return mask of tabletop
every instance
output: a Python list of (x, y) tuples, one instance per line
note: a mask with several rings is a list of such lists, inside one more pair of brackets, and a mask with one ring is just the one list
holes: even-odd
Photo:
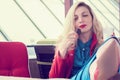
[(0, 80), (69, 80), (71, 79), (58, 78), (53, 78), (47, 79), (35, 78), (31, 78), (19, 77), (7, 76), (0, 76)]

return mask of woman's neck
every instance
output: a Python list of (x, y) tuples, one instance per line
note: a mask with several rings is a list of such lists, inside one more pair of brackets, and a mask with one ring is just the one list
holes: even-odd
[(84, 43), (88, 42), (88, 41), (92, 36), (92, 32), (88, 32), (86, 33), (81, 33), (79, 37), (80, 40)]

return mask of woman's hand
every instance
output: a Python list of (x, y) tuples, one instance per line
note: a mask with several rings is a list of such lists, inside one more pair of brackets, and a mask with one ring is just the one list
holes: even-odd
[(71, 50), (75, 48), (76, 42), (78, 38), (78, 37), (77, 33), (73, 31), (74, 32), (71, 32), (67, 35), (65, 39), (62, 40), (64, 40), (62, 44), (61, 43), (62, 47), (60, 49), (60, 55), (63, 59), (65, 57), (68, 50)]

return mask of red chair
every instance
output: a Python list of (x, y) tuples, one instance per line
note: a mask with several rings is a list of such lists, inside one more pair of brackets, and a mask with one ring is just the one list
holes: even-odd
[(0, 75), (5, 76), (9, 76), (24, 77), (30, 77), (28, 63), (28, 57), (27, 50), (26, 46), (22, 43), (20, 42), (0, 42)]

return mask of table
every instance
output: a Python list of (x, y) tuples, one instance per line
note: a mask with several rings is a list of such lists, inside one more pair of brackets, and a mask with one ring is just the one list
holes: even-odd
[(35, 78), (31, 78), (19, 77), (6, 76), (0, 76), (0, 80), (71, 80), (69, 79), (57, 78), (45, 79)]

